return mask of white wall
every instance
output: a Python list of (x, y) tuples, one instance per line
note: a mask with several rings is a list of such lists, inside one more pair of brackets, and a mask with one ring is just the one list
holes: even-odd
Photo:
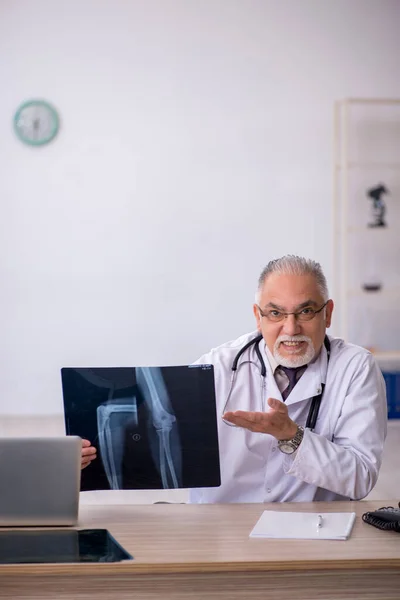
[[(72, 0), (0, 0), (0, 246), (1, 308), (0, 413), (56, 413), (62, 410), (59, 368), (66, 365), (119, 365), (188, 363), (210, 347), (253, 328), (251, 306), (258, 273), (269, 259), (291, 251), (319, 259), (330, 279), (332, 274), (332, 112), (334, 99), (349, 96), (400, 96), (400, 1), (394, 0)], [(27, 148), (14, 137), (11, 124), (17, 105), (32, 97), (43, 97), (54, 103), (62, 116), (62, 129), (57, 140), (46, 148)]]

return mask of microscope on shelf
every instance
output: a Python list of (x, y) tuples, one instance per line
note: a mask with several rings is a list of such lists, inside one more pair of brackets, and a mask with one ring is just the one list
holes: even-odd
[(369, 222), (368, 227), (386, 227), (386, 222), (385, 224), (384, 218), (386, 211), (386, 207), (384, 202), (382, 196), (389, 193), (387, 189), (384, 184), (380, 184), (376, 186), (367, 190), (367, 196), (373, 201), (372, 212), (374, 221), (370, 223)]

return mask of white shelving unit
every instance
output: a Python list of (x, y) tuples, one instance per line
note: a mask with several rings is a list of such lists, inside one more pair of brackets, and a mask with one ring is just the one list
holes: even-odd
[[(396, 369), (400, 368), (400, 99), (387, 99), (355, 98), (338, 101), (335, 105), (334, 225), (335, 289), (338, 300), (337, 313), (338, 334), (346, 340), (369, 348), (375, 353), (380, 363), (392, 363)], [(386, 209), (383, 219), (387, 226), (369, 226), (374, 222), (373, 201), (366, 192), (382, 183), (389, 193), (382, 196)]]

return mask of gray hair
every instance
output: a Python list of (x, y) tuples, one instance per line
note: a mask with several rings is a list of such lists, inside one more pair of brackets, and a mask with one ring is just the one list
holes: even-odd
[(329, 299), (329, 293), (326, 278), (319, 263), (313, 260), (293, 255), (285, 255), (283, 257), (270, 261), (263, 270), (260, 275), (258, 282), (258, 288), (256, 296), (257, 298), (261, 291), (267, 278), (273, 273), (289, 275), (311, 275), (315, 277), (316, 282), (325, 302)]

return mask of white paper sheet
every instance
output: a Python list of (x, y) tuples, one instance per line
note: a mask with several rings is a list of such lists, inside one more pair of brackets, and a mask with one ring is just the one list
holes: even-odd
[(287, 539), (346, 540), (350, 535), (355, 519), (356, 513), (312, 513), (296, 512), (274, 511), (264, 511), (251, 532), (249, 537)]

